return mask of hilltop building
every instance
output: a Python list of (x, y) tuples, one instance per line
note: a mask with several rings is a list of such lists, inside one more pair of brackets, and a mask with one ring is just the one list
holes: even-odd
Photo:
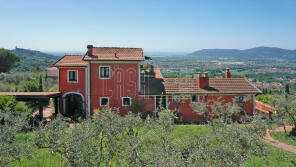
[[(61, 113), (70, 117), (76, 117), (80, 116), (88, 118), (92, 115), (95, 109), (109, 106), (119, 108), (120, 115), (124, 115), (128, 113), (134, 103), (141, 104), (143, 108), (141, 112), (142, 115), (150, 115), (155, 117), (160, 106), (173, 110), (177, 108), (181, 114), (182, 120), (187, 122), (202, 120), (203, 116), (199, 115), (193, 111), (191, 104), (201, 101), (218, 100), (223, 100), (223, 103), (232, 102), (236, 99), (236, 101), (245, 111), (249, 115), (255, 114), (255, 95), (262, 93), (245, 78), (232, 78), (229, 69), (226, 69), (225, 78), (209, 78), (207, 73), (198, 73), (198, 78), (164, 78), (159, 70), (146, 63), (150, 58), (143, 56), (143, 50), (139, 48), (96, 47), (88, 45), (86, 55), (66, 55), (56, 62), (53, 66), (58, 68), (59, 90), (62, 95), (59, 103)], [(185, 97), (180, 105), (180, 99)]]

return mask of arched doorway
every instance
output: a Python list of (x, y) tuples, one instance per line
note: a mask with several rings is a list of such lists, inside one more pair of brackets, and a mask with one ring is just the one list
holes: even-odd
[(77, 120), (80, 118), (85, 118), (84, 105), (84, 100), (83, 95), (77, 92), (69, 92), (63, 95), (63, 102), (64, 116), (69, 117), (73, 120)]

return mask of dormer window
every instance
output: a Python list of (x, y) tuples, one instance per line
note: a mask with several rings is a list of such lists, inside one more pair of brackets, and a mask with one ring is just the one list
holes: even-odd
[(67, 76), (68, 82), (71, 82), (78, 83), (78, 71), (76, 70), (68, 70), (68, 72)]
[(111, 77), (110, 70), (110, 66), (99, 66), (99, 78), (102, 79), (110, 79)]

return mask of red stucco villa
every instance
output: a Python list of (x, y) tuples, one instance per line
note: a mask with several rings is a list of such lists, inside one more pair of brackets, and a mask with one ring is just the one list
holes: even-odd
[[(95, 109), (99, 108), (101, 109), (106, 106), (119, 108), (120, 115), (125, 115), (131, 110), (131, 106), (137, 101), (142, 101), (143, 113), (155, 116), (160, 103), (165, 108), (173, 110), (178, 106), (183, 121), (196, 121), (204, 118), (200, 115), (196, 114), (192, 109), (191, 104), (200, 101), (223, 99), (224, 102), (232, 102), (235, 97), (241, 107), (245, 110), (248, 115), (253, 115), (255, 111), (255, 95), (259, 94), (262, 92), (244, 78), (231, 78), (229, 69), (226, 69), (225, 78), (209, 78), (207, 73), (202, 74), (198, 72), (198, 77), (194, 78), (163, 78), (159, 70), (150, 65), (145, 65), (146, 69), (143, 71), (143, 64), (150, 58), (144, 56), (141, 48), (94, 47), (93, 47), (92, 45), (88, 45), (86, 55), (66, 55), (56, 62), (53, 66), (58, 68), (59, 90), (62, 95), (59, 101), (60, 108), (60, 112), (67, 116), (82, 116), (88, 118), (92, 115)], [(179, 105), (175, 103), (181, 95), (187, 97), (183, 103)], [(151, 72), (146, 74), (147, 69)]]

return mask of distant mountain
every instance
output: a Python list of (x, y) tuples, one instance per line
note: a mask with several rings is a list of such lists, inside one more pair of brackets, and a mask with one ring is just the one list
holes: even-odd
[(247, 50), (231, 49), (204, 49), (196, 51), (188, 55), (191, 56), (205, 57), (220, 58), (229, 58), (250, 59), (276, 59), (295, 60), (296, 58), (296, 50), (291, 50), (278, 48), (270, 47), (255, 47), (257, 48), (245, 49)]
[(86, 53), (82, 51), (81, 52), (79, 51), (70, 51), (66, 52), (58, 51), (52, 51), (50, 52), (46, 52), (46, 54), (49, 54), (55, 56), (61, 57), (68, 54), (72, 54), (75, 55), (73, 54), (77, 55), (75, 54), (79, 55), (77, 54), (83, 55)]
[(158, 52), (144, 51), (144, 55), (147, 56), (153, 56), (151, 57), (156, 56), (181, 56), (186, 55), (189, 53), (187, 52)]
[(30, 71), (36, 69), (45, 69), (45, 68), (50, 66), (59, 59), (59, 57), (49, 54), (34, 50), (18, 48), (16, 48), (12, 50), (8, 50), (14, 53), (18, 56), (20, 57), (20, 65), (12, 69), (12, 71)]

